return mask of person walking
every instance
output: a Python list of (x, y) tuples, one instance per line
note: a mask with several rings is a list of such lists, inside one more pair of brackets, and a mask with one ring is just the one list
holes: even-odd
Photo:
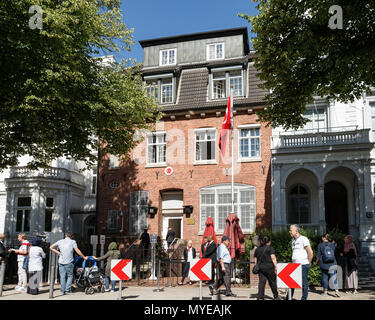
[(215, 241), (213, 240), (213, 236), (211, 235), (209, 235), (207, 239), (208, 240), (206, 249), (205, 250), (204, 257), (207, 258), (211, 259), (211, 274), (212, 276), (210, 281), (208, 281), (208, 283), (209, 285), (214, 283), (215, 281), (215, 269), (217, 258), (217, 245)]
[(347, 235), (344, 239), (345, 243), (344, 247), (345, 267), (345, 288), (350, 290), (346, 292), (356, 294), (358, 293), (358, 268), (357, 264), (356, 259), (358, 255), (357, 250), (354, 244), (352, 235)]
[(230, 296), (235, 297), (236, 295), (231, 292), (231, 257), (228, 248), (230, 244), (230, 240), (228, 236), (223, 236), (220, 245), (217, 249), (217, 262), (218, 260), (216, 283), (213, 285), (209, 285), (210, 295), (217, 294), (217, 291), (224, 282), (226, 289), (226, 296)]
[(43, 259), (47, 256), (43, 250), (40, 246), (41, 242), (40, 238), (37, 237), (32, 240), (31, 245), (29, 252), (29, 265), (28, 269), (29, 277), (29, 285), (27, 289), (27, 293), (35, 295), (39, 293), (39, 289), (40, 283), (42, 279), (43, 265)]
[(266, 284), (267, 280), (271, 289), (275, 300), (279, 300), (279, 297), (276, 283), (277, 265), (277, 261), (274, 248), (271, 245), (271, 240), (268, 236), (264, 236), (261, 240), (261, 246), (256, 249), (254, 253), (255, 260), (254, 261), (259, 267), (259, 277), (258, 292), (258, 296), (257, 300), (264, 300), (264, 296)]
[(50, 250), (56, 253), (59, 257), (58, 261), (60, 278), (61, 288), (62, 294), (71, 294), (71, 287), (73, 278), (73, 274), (74, 264), (73, 265), (74, 258), (73, 254), (75, 252), (85, 260), (89, 259), (79, 250), (79, 249), (75, 240), (72, 239), (73, 235), (72, 232), (66, 232), (64, 239), (58, 241), (50, 246)]
[[(117, 249), (117, 245), (116, 242), (111, 242), (108, 247), (108, 251), (107, 252), (104, 256), (98, 257), (93, 256), (94, 259), (98, 261), (105, 260), (106, 260), (105, 275), (105, 291), (108, 292), (109, 290), (109, 285), (111, 274), (111, 261), (114, 259), (120, 259), (121, 253), (120, 255), (120, 251)], [(111, 292), (115, 292), (116, 281), (112, 280), (114, 281), (111, 281)]]
[(315, 264), (319, 264), (322, 274), (323, 296), (328, 296), (329, 278), (330, 280), (333, 276), (335, 280), (333, 283), (335, 291), (335, 296), (340, 297), (336, 275), (337, 265), (335, 254), (335, 248), (336, 246), (334, 242), (330, 242), (331, 240), (330, 235), (327, 233), (322, 236), (322, 242), (318, 245), (317, 252), (317, 259)]
[[(184, 258), (184, 262), (182, 266), (183, 267), (182, 274), (182, 279), (180, 283), (179, 281), (179, 285), (183, 285), (184, 283), (185, 278), (188, 277), (190, 268), (190, 262), (194, 259), (196, 258), (196, 252), (195, 248), (192, 247), (192, 240), (189, 240), (187, 246), (184, 250), (183, 254)], [(192, 285), (192, 283), (189, 279), (189, 284)]]
[(15, 288), (15, 290), (20, 291), (26, 291), (27, 281), (27, 274), (25, 269), (23, 268), (24, 264), (24, 260), (28, 255), (30, 244), (25, 233), (20, 233), (17, 238), (21, 245), (18, 250), (12, 249), (9, 250), (9, 252), (13, 251), (17, 254), (18, 272), (18, 284)]
[(168, 231), (166, 237), (167, 245), (167, 249), (169, 249), (170, 245), (171, 245), (175, 238), (175, 234), (174, 230), (170, 227), (169, 226)]
[[(302, 270), (302, 296), (301, 300), (307, 300), (308, 294), (308, 274), (313, 256), (313, 252), (311, 248), (310, 242), (308, 238), (300, 234), (300, 227), (295, 224), (290, 226), (289, 233), (293, 239), (292, 244), (292, 262), (301, 264)], [(291, 297), (293, 297), (294, 289), (291, 289)]]

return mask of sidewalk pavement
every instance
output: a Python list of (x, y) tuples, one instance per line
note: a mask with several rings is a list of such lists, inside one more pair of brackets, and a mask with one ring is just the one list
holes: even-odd
[[(193, 286), (163, 287), (161, 292), (157, 291), (157, 287), (127, 286), (123, 281), (122, 300), (195, 300), (199, 299), (199, 287)], [(3, 294), (0, 300), (48, 300), (52, 301), (63, 300), (118, 300), (120, 296), (118, 289), (118, 283), (115, 292), (95, 293), (91, 295), (86, 294), (80, 289), (76, 289), (71, 295), (62, 295), (58, 285), (55, 286), (53, 299), (49, 299), (49, 286), (47, 285), (41, 288), (39, 295), (32, 295), (14, 290), (14, 285), (10, 285), (4, 286)], [(321, 296), (322, 288), (318, 288), (309, 290), (308, 300), (330, 300), (334, 301), (345, 300), (375, 300), (375, 290), (360, 290), (358, 294), (347, 293), (340, 291), (341, 297), (338, 298), (333, 296), (334, 291), (330, 291), (328, 297)], [(232, 286), (232, 292), (238, 295), (235, 297), (227, 297), (223, 294), (210, 296), (208, 287), (204, 284), (203, 289), (203, 299), (206, 300), (257, 300), (257, 289)], [(293, 300), (301, 300), (302, 290), (295, 290)], [(265, 295), (265, 300), (272, 300), (272, 291), (267, 289)], [(286, 295), (286, 290), (280, 290), (280, 297), (284, 299)]]

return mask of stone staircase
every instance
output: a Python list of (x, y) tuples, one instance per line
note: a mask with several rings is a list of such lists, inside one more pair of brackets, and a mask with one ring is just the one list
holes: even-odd
[(372, 269), (369, 262), (367, 257), (365, 256), (360, 256), (357, 261), (358, 265), (358, 285), (360, 290), (370, 290), (375, 291), (375, 273)]

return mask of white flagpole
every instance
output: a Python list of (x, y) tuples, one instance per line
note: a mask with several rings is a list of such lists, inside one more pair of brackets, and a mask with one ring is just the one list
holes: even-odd
[(234, 213), (234, 139), (233, 135), (234, 129), (233, 107), (233, 86), (231, 86), (230, 91), (230, 99), (231, 119), (231, 188), (232, 208), (232, 213)]

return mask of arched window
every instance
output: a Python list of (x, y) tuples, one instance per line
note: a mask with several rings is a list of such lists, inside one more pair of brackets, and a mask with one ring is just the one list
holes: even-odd
[(288, 212), (287, 216), (288, 224), (298, 223), (299, 224), (309, 223), (310, 217), (310, 195), (308, 189), (304, 185), (298, 184), (290, 188), (289, 197), (289, 205)]

